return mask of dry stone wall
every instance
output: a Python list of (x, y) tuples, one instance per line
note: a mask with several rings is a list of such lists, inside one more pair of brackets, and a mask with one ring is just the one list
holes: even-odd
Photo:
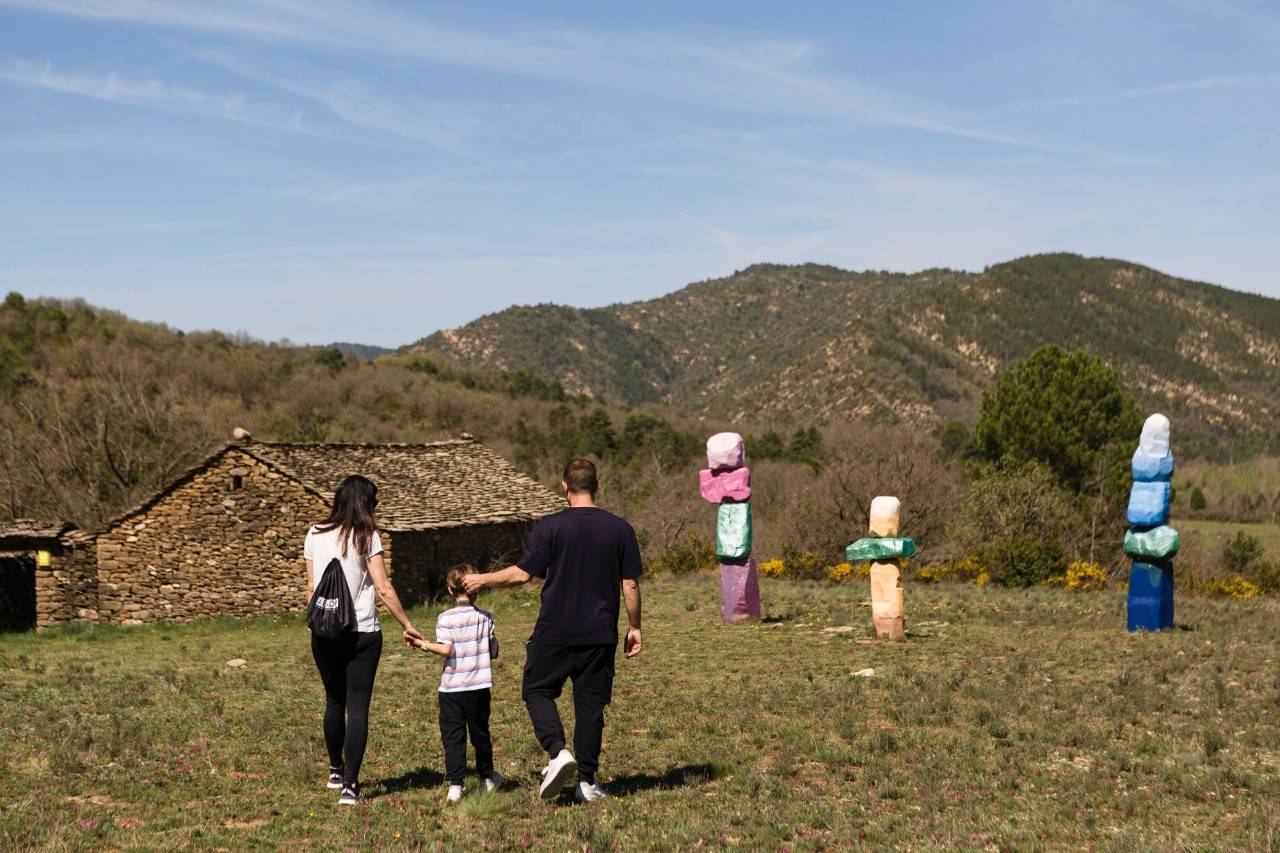
[(418, 532), (399, 531), (392, 534), (394, 556), (391, 577), (398, 596), (406, 606), (445, 596), (445, 574), (450, 567), (458, 564), (469, 563), (481, 570), (509, 565), (518, 559), (531, 526), (528, 522), (450, 527)]
[(87, 535), (73, 545), (61, 545), (50, 548), (52, 562), (46, 567), (36, 566), (35, 574), (36, 627), (41, 630), (63, 622), (81, 620), (94, 621), (99, 618), (98, 583), (95, 542)]
[(130, 516), (100, 534), (97, 540), (98, 610), (101, 620), (128, 625), (161, 620), (184, 621), (207, 616), (252, 616), (305, 608), (305, 580), (301, 564), (303, 540), (309, 525), (324, 517), (328, 508), (322, 499), (245, 453), (232, 449), (142, 512)]

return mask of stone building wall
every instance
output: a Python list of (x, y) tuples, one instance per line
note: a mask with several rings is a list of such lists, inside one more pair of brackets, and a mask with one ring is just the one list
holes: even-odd
[(251, 616), (284, 611), (301, 611), (305, 606), (305, 582), (300, 555), (308, 526), (328, 514), (324, 500), (240, 450), (233, 448), (178, 485), (145, 510), (128, 516), (97, 537), (98, 613), (103, 621), (129, 625), (161, 620), (184, 621), (206, 616)]
[(36, 628), (42, 630), (62, 622), (81, 620), (93, 621), (98, 619), (98, 585), (96, 547), (92, 537), (84, 534), (73, 544), (64, 543), (47, 548), (51, 554), (51, 566), (35, 568)]
[(447, 569), (460, 563), (469, 563), (481, 570), (509, 565), (519, 558), (531, 526), (528, 522), (447, 527), (418, 532), (399, 531), (390, 537), (394, 542), (394, 571), (390, 574), (397, 594), (407, 607), (445, 596), (444, 582)]

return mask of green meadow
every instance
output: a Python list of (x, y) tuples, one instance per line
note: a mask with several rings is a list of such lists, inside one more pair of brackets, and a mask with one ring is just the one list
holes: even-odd
[[(864, 587), (764, 580), (765, 622), (741, 626), (719, 625), (716, 580), (698, 577), (646, 583), (646, 651), (635, 661), (620, 660), (601, 770), (612, 799), (592, 806), (537, 800), (536, 773), (543, 762), (518, 696), (523, 645), (538, 607), (534, 590), (489, 596), (505, 650), (497, 666), (493, 723), (498, 769), (511, 781), (507, 789), (446, 807), (436, 719), (437, 661), (397, 645), (390, 625), (373, 701), (371, 739), (363, 776), (369, 802), (342, 810), (324, 783), (326, 764), (320, 729), (323, 699), (300, 618), (285, 617), (123, 629), (78, 629), (0, 638), (0, 849), (400, 849), (681, 850), (704, 846), (807, 851), (861, 845), (888, 848), (1274, 849), (1280, 841), (1280, 601), (1179, 599), (1176, 629), (1152, 636), (1124, 632), (1124, 594), (910, 585), (906, 593), (909, 639), (894, 644), (872, 641)], [(422, 608), (414, 619), (429, 628), (436, 611)]]

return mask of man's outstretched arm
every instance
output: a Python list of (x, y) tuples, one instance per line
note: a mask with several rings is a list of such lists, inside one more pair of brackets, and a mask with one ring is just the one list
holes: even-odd
[(624, 640), (624, 655), (629, 658), (634, 657), (641, 652), (643, 645), (641, 629), (641, 615), (642, 609), (640, 587), (637, 579), (622, 579), (622, 591), (628, 617), (629, 627)]
[(486, 573), (476, 573), (468, 574), (463, 577), (463, 584), (469, 594), (474, 594), (485, 589), (501, 588), (521, 586), (529, 581), (532, 576), (518, 566), (513, 565), (499, 571)]

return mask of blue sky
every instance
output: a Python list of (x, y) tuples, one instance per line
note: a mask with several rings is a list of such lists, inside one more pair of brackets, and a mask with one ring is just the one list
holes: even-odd
[(585, 306), (647, 298), (760, 261), (828, 263), (851, 269), (980, 268), (1018, 255), (1059, 249), (1135, 260), (1171, 273), (1280, 297), (1280, 8), (1261, 2), (939, 2), (355, 3), (326, 0), (0, 0), (0, 287), (30, 295), (73, 297), (186, 329), (216, 328), (308, 343), (345, 339), (394, 346), (514, 303), (561, 302)]

